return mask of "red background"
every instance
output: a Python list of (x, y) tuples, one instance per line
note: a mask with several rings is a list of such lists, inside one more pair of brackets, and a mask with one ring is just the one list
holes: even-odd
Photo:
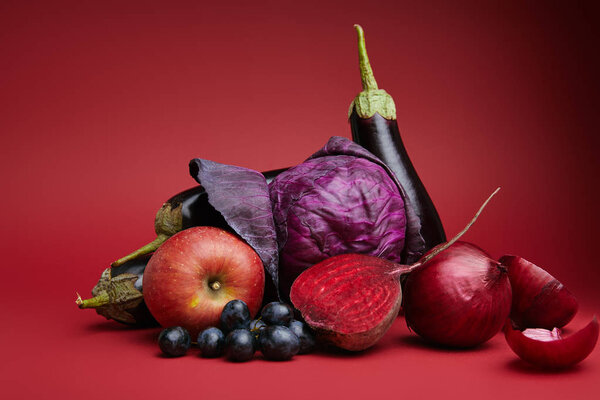
[(0, 95), (2, 218), (0, 244), (3, 257), (0, 290), (2, 309), (0, 391), (4, 398), (178, 398), (190, 396), (201, 398), (377, 398), (408, 396), (415, 398), (588, 397), (599, 389), (600, 355), (598, 349), (578, 367), (560, 374), (540, 373), (519, 362), (500, 335), (474, 351), (445, 351), (428, 347), (407, 331), (401, 318), (377, 346), (359, 355), (321, 354), (298, 357), (286, 364), (258, 360), (240, 365), (190, 356), (173, 360), (160, 359), (154, 340), (157, 331), (131, 330), (75, 307), (75, 290), (87, 295), (108, 263), (153, 238), (153, 215), (167, 197), (194, 184), (187, 171), (188, 160), (196, 156), (264, 171), (299, 163), (334, 135), (350, 137), (346, 114), (350, 101), (360, 91), (354, 23), (363, 24), (376, 79), (396, 100), (399, 126), (412, 159), (437, 206), (449, 235), (458, 231), (495, 186), (503, 188), (466, 237), (497, 257), (507, 252), (520, 255), (548, 269), (578, 296), (582, 307), (573, 325), (580, 328), (600, 309), (597, 251), (599, 148), (598, 34), (599, 14), (591, 2), (500, 2), (302, 1), (229, 1), (211, 5), (198, 1), (64, 1), (30, 2), (4, 0), (0, 4)]

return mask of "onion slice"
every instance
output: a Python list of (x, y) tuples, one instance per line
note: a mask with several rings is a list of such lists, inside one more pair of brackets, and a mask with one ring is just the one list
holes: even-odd
[(508, 270), (508, 275), (512, 289), (512, 302), (510, 318), (520, 329), (533, 328), (542, 328), (550, 330), (556, 327), (560, 328), (566, 325), (576, 314), (578, 307), (578, 303), (575, 297), (555, 278), (545, 270), (519, 256), (505, 255), (499, 260)]
[(521, 331), (513, 328), (512, 322), (508, 320), (504, 329), (505, 337), (510, 347), (522, 360), (539, 367), (553, 369), (567, 368), (576, 364), (585, 359), (593, 350), (597, 341), (599, 333), (599, 325), (595, 315), (591, 322), (585, 328), (563, 338), (559, 329), (555, 327), (552, 331), (544, 329), (528, 329)]

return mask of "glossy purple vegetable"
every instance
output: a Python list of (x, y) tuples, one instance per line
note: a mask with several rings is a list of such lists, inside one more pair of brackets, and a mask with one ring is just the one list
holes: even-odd
[(347, 253), (357, 253), (379, 257), (400, 263), (403, 249), (421, 249), (423, 242), (417, 229), (406, 217), (412, 210), (407, 209), (402, 188), (386, 165), (362, 147), (345, 138), (332, 137), (324, 147), (303, 163), (280, 174), (269, 185), (279, 249), (279, 274), (281, 295), (287, 296), (294, 279), (308, 268), (329, 257)]
[(76, 303), (81, 309), (94, 308), (98, 314), (121, 323), (138, 327), (144, 327), (159, 326), (157, 322), (150, 313), (143, 299), (143, 275), (151, 254), (145, 254), (135, 259), (127, 261), (121, 265), (104, 270), (99, 281), (93, 289), (91, 298), (83, 299), (78, 295)]
[[(156, 237), (153, 241), (112, 263), (113, 267), (119, 266), (130, 260), (133, 260), (143, 255), (154, 251), (172, 235), (184, 229), (196, 226), (214, 226), (225, 230), (232, 231), (220, 212), (216, 210), (210, 202), (207, 190), (201, 185), (199, 185), (179, 193), (173, 196), (163, 203), (162, 207), (158, 211), (155, 217), (155, 227)], [(286, 169), (269, 170), (263, 173), (267, 183), (280, 173)], [(243, 193), (243, 186), (240, 186), (240, 193)]]
[(445, 233), (437, 211), (431, 199), (417, 173), (408, 155), (399, 132), (396, 116), (395, 104), (391, 96), (382, 89), (378, 88), (367, 56), (363, 30), (359, 25), (355, 25), (359, 40), (359, 60), (363, 91), (355, 98), (350, 107), (349, 114), (353, 140), (371, 152), (385, 163), (393, 172), (406, 193), (406, 201), (410, 203), (415, 213), (415, 218), (420, 225), (419, 231), (424, 240), (424, 248), (412, 253), (403, 254), (403, 263), (408, 264), (414, 263), (427, 251), (437, 245), (446, 241)]

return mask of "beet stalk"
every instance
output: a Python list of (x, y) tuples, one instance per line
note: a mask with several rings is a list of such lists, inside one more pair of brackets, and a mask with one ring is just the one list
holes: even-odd
[(359, 62), (363, 91), (359, 93), (350, 106), (349, 115), (353, 140), (368, 150), (384, 162), (396, 176), (404, 190), (407, 199), (411, 204), (421, 225), (420, 232), (426, 245), (420, 254), (403, 254), (403, 263), (410, 264), (416, 262), (425, 252), (437, 245), (446, 241), (444, 230), (436, 209), (416, 171), (408, 155), (399, 132), (396, 116), (395, 104), (391, 96), (384, 89), (379, 89), (367, 56), (363, 29), (358, 25), (354, 25), (358, 35)]
[[(157, 237), (151, 242), (112, 263), (111, 266), (116, 267), (122, 265), (126, 262), (154, 251), (171, 236), (180, 231), (195, 226), (212, 226), (231, 231), (221, 214), (212, 207), (209, 203), (207, 194), (203, 187), (200, 185), (184, 191), (175, 195), (166, 201), (158, 211), (155, 218), (155, 230)], [(263, 173), (268, 183), (286, 169), (269, 170)]]

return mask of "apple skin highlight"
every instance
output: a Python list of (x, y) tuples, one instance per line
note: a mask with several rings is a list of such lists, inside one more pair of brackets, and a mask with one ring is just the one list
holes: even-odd
[(252, 316), (256, 315), (262, 303), (265, 277), (263, 265), (256, 252), (244, 242), (232, 234), (214, 227), (195, 227), (178, 233), (167, 240), (154, 254), (148, 264), (143, 279), (144, 299), (151, 313), (162, 326), (183, 326), (195, 337), (201, 330), (211, 326), (218, 326), (221, 312), (226, 303), (235, 299), (243, 300), (248, 306)]

